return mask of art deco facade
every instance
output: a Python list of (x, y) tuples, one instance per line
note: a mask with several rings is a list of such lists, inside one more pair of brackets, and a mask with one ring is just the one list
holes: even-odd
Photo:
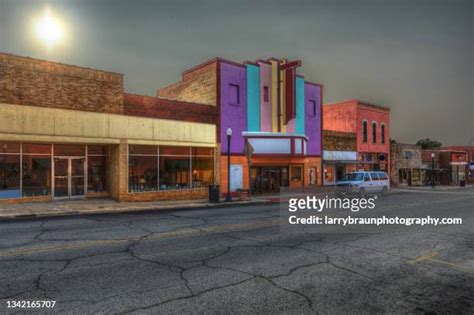
[[(183, 72), (182, 80), (169, 86), (158, 90), (158, 96), (169, 99), (198, 102), (215, 106), (219, 114), (216, 138), (220, 145), (221, 158), (219, 162), (221, 189), (224, 194), (227, 190), (227, 129), (233, 130), (230, 151), (231, 191), (241, 188), (249, 188), (254, 192), (278, 192), (280, 187), (299, 187), (322, 184), (321, 163), (322, 85), (309, 82), (296, 73), (302, 62), (272, 59), (241, 63), (216, 58)], [(244, 152), (247, 143), (251, 145), (254, 151), (250, 162)]]

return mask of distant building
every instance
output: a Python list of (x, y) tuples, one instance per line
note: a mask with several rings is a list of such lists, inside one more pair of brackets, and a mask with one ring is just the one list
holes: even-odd
[(431, 185), (433, 181), (437, 185), (441, 185), (441, 178), (447, 176), (442, 174), (445, 173), (449, 170), (440, 168), (440, 149), (422, 149), (421, 155), (422, 163), (422, 180), (425, 185)]
[(391, 150), (390, 158), (391, 164), (391, 183), (396, 186), (416, 186), (423, 185), (422, 154), (421, 146), (409, 144), (395, 143), (391, 143)]
[(324, 185), (334, 185), (337, 181), (342, 179), (346, 173), (348, 173), (356, 171), (358, 162), (357, 157), (357, 138), (356, 133), (323, 130), (323, 161)]
[(441, 177), (441, 184), (452, 185), (458, 185), (462, 182), (466, 182), (469, 171), (468, 154), (466, 150), (448, 149), (442, 148), (440, 152), (440, 168), (445, 168), (449, 171)]
[[(432, 149), (422, 150), (422, 159), (424, 174), (424, 181), (427, 185), (431, 183), (433, 176), (433, 169), (434, 169), (435, 181), (436, 184), (447, 185), (460, 185), (461, 182), (465, 182), (468, 180), (469, 172), (468, 154), (465, 150), (453, 148), (443, 148), (439, 149)], [(434, 168), (432, 163), (434, 160)]]
[(466, 172), (466, 180), (470, 183), (474, 183), (474, 145), (471, 145), (467, 146), (446, 146), (442, 148), (445, 150), (454, 150), (459, 152), (463, 151), (467, 153), (467, 157)]
[(390, 111), (389, 107), (383, 106), (354, 99), (352, 100), (344, 101), (331, 104), (325, 104), (323, 108), (323, 129), (334, 131), (356, 133), (357, 170), (380, 170), (390, 173), (390, 148), (389, 137)]

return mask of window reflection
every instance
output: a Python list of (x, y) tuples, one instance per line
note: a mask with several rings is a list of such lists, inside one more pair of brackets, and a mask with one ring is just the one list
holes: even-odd
[(137, 192), (154, 191), (158, 190), (157, 171), (158, 173), (157, 164), (157, 156), (129, 156), (129, 192)]
[(203, 157), (193, 157), (192, 162), (192, 188), (199, 188), (206, 187), (213, 184), (213, 175), (214, 171), (213, 162), (213, 158)]
[(160, 190), (183, 189), (189, 188), (190, 182), (190, 164), (189, 157), (160, 157)]
[(51, 157), (48, 155), (23, 155), (22, 161), (23, 165), (22, 171), (23, 173), (22, 180), (23, 196), (45, 196), (51, 194)]
[(88, 191), (97, 193), (102, 192), (107, 192), (107, 156), (88, 156)]
[(195, 188), (203, 188), (212, 184), (214, 177), (214, 148), (194, 148), (178, 146), (139, 146), (131, 145), (129, 148), (129, 192), (136, 192), (162, 190), (177, 190)]
[(0, 198), (17, 198), (21, 197), (20, 190), (20, 155), (14, 155), (0, 154)]

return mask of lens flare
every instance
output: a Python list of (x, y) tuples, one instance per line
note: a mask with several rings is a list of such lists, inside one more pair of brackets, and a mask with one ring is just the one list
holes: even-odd
[(56, 44), (63, 36), (63, 32), (61, 26), (59, 22), (52, 14), (50, 9), (46, 9), (42, 18), (37, 22), (36, 27), (36, 33), (38, 38), (45, 44), (50, 48)]

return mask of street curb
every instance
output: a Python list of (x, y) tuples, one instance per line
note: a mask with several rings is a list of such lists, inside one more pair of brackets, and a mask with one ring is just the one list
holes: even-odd
[(265, 200), (259, 201), (242, 202), (236, 201), (231, 203), (221, 202), (213, 204), (209, 203), (198, 205), (179, 207), (174, 206), (154, 207), (137, 209), (102, 210), (83, 212), (79, 211), (61, 212), (42, 213), (34, 214), (26, 214), (7, 216), (0, 217), (0, 222), (24, 221), (29, 220), (35, 220), (45, 218), (57, 218), (70, 217), (107, 215), (122, 214), (131, 214), (160, 213), (167, 213), (175, 211), (198, 210), (203, 209), (224, 208), (244, 207), (258, 205), (266, 205), (279, 204), (279, 201)]
[[(167, 213), (176, 211), (197, 210), (201, 209), (224, 208), (255, 206), (269, 205), (278, 204), (283, 202), (286, 200), (275, 200), (280, 197), (275, 196), (274, 200), (242, 201), (234, 201), (230, 203), (225, 202), (213, 203), (208, 202), (201, 205), (183, 206), (153, 206), (136, 209), (127, 208), (125, 209), (105, 209), (107, 210), (100, 209), (84, 212), (75, 210), (66, 212), (59, 212), (40, 213), (36, 214), (32, 213), (7, 216), (0, 216), (0, 223), (5, 222), (19, 221), (34, 220), (46, 218), (56, 218), (103, 215), (103, 216), (119, 214), (134, 214), (157, 213)], [(403, 193), (403, 191), (396, 189), (392, 189), (391, 194)]]

